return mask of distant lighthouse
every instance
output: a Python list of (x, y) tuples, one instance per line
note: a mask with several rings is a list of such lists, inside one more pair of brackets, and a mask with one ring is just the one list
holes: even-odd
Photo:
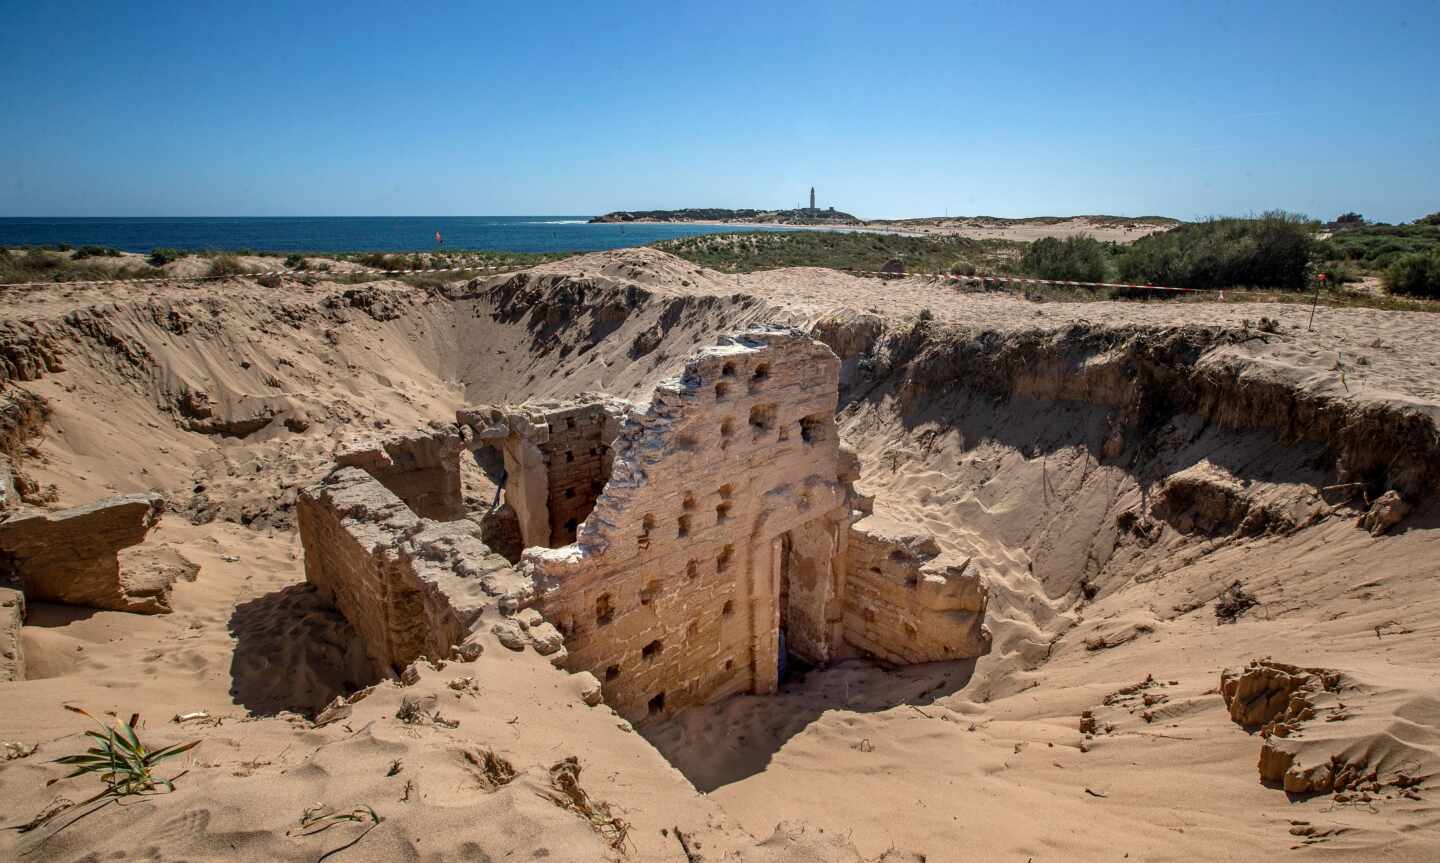
[(815, 190), (813, 186), (810, 190), (809, 204), (809, 208), (812, 213), (816, 210)]

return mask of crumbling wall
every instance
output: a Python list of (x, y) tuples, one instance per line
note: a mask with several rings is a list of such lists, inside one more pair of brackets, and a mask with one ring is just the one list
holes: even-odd
[(619, 430), (619, 419), (625, 403), (592, 395), (568, 401), (541, 401), (503, 407), (483, 407), (457, 412), (457, 420), (472, 430), (474, 442), (498, 447), (504, 455), (506, 475), (505, 500), (515, 511), (524, 546), (554, 547), (574, 542), (578, 526), (589, 515), (610, 474), (613, 461), (611, 444)]
[(395, 494), (363, 470), (343, 466), (300, 494), (298, 513), (307, 580), (343, 613), (359, 634), (379, 676), (396, 672), (420, 656), (446, 658), (492, 606), (500, 613), (511, 613), (530, 598), (528, 583), (480, 540), (480, 526), (469, 519), (441, 522), (419, 517)]
[(575, 541), (578, 526), (590, 513), (610, 474), (613, 461), (611, 444), (618, 430), (618, 424), (605, 409), (604, 402), (563, 407), (549, 412), (544, 417), (549, 429), (548, 441), (541, 447), (548, 464), (547, 478), (550, 519), (550, 545), (564, 545)]
[(464, 446), (456, 430), (418, 429), (410, 433), (394, 436), (381, 441), (359, 437), (347, 441), (336, 451), (336, 463), (341, 466), (352, 466), (362, 468), (403, 501), (417, 516), (443, 521), (465, 518), (466, 511), (463, 499), (459, 458)]
[(566, 637), (569, 669), (590, 671), (603, 682), (606, 701), (630, 719), (667, 715), (682, 707), (745, 691), (770, 692), (777, 686), (782, 546), (801, 556), (798, 565), (814, 573), (813, 594), (805, 597), (809, 618), (837, 632), (841, 614), (835, 586), (842, 574), (850, 517), (850, 489), (839, 477), (838, 437), (834, 423), (839, 361), (827, 347), (790, 330), (754, 329), (691, 356), (680, 375), (658, 385), (649, 404), (635, 408), (623, 420), (615, 443), (612, 476), (572, 545), (556, 549), (528, 548), (523, 561), (542, 591), (538, 604)]
[(977, 657), (988, 652), (991, 638), (983, 623), (987, 595), (982, 575), (971, 561), (942, 552), (932, 536), (871, 514), (851, 528), (847, 576), (844, 595), (844, 639), (849, 645), (891, 662), (907, 664)]
[(18, 582), (29, 602), (56, 602), (92, 608), (150, 613), (169, 611), (168, 605), (158, 602), (148, 586), (142, 595), (131, 596), (122, 575), (118, 552), (142, 541), (164, 512), (164, 500), (156, 493), (119, 496), (56, 512), (40, 511), (17, 514), (0, 523), (0, 577)]

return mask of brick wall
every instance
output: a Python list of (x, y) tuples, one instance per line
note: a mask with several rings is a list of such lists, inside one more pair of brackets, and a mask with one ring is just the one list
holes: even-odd
[(900, 664), (962, 659), (983, 655), (989, 650), (990, 636), (982, 624), (987, 601), (983, 577), (975, 563), (943, 552), (930, 534), (871, 514), (851, 527), (844, 599), (844, 640), (850, 645), (872, 655)]
[[(595, 502), (609, 477), (613, 456), (610, 445), (617, 427), (600, 402), (564, 407), (544, 414), (549, 431), (548, 439), (540, 447), (547, 465), (548, 508), (550, 515), (550, 546), (564, 545), (575, 541), (577, 527), (591, 513)], [(611, 428), (607, 437), (607, 422)]]
[(569, 669), (590, 671), (602, 681), (607, 702), (633, 721), (666, 714), (736, 692), (774, 690), (777, 676), (782, 545), (802, 556), (791, 561), (790, 601), (808, 608), (805, 626), (838, 636), (842, 616), (835, 588), (843, 573), (850, 512), (848, 486), (837, 478), (838, 441), (833, 418), (837, 397), (838, 360), (827, 347), (788, 330), (753, 330), (693, 355), (680, 375), (659, 385), (650, 402), (626, 415), (614, 444), (614, 463), (609, 482), (570, 547), (526, 550), (523, 561), (541, 589), (538, 605), (566, 637)]
[(530, 598), (528, 582), (480, 541), (480, 526), (467, 518), (443, 523), (416, 516), (399, 497), (361, 469), (343, 466), (299, 495), (298, 516), (307, 580), (343, 613), (359, 634), (379, 676), (394, 673), (419, 656), (445, 658), (490, 608), (509, 614)]
[(418, 516), (442, 521), (465, 518), (466, 512), (463, 498), (459, 458), (463, 448), (461, 438), (453, 431), (420, 430), (379, 440), (367, 437), (352, 438), (337, 448), (336, 465), (360, 467), (398, 497)]

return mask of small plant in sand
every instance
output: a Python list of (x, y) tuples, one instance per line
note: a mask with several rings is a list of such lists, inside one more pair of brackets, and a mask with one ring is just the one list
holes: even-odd
[(286, 832), (291, 836), (312, 836), (329, 830), (337, 825), (349, 823), (366, 824), (365, 829), (349, 841), (320, 855), (315, 863), (322, 863), (327, 859), (357, 844), (384, 820), (371, 806), (362, 803), (345, 812), (338, 812), (320, 803), (304, 811), (300, 820), (300, 827)]
[(20, 828), (22, 832), (38, 828), (62, 812), (96, 803), (100, 805), (77, 816), (70, 823), (108, 804), (130, 797), (164, 794), (174, 791), (174, 780), (185, 772), (167, 779), (155, 775), (154, 770), (159, 763), (190, 750), (202, 741), (197, 740), (152, 750), (139, 741), (136, 729), (140, 719), (139, 713), (132, 715), (128, 722), (117, 720), (114, 727), (105, 724), (81, 708), (67, 705), (65, 709), (92, 719), (103, 731), (85, 731), (95, 745), (82, 753), (55, 759), (54, 763), (73, 765), (75, 769), (65, 776), (51, 780), (46, 785), (87, 774), (95, 774), (106, 786), (102, 791), (74, 806), (54, 808)]
[(108, 797), (120, 797), (170, 792), (174, 790), (173, 780), (154, 776), (153, 769), (159, 762), (184, 753), (199, 744), (199, 740), (173, 745), (152, 751), (139, 741), (136, 729), (141, 715), (133, 713), (128, 722), (117, 721), (114, 727), (105, 725), (82, 708), (66, 705), (64, 709), (86, 716), (101, 726), (104, 732), (88, 731), (84, 733), (97, 744), (83, 753), (55, 759), (55, 763), (76, 765), (72, 772), (47, 784), (91, 773), (98, 776), (108, 787), (86, 803)]

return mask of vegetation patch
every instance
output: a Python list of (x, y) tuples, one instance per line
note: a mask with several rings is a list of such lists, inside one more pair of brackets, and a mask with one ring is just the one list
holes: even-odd
[(1302, 291), (1309, 282), (1313, 235), (1317, 225), (1305, 217), (1275, 210), (1256, 219), (1214, 219), (1186, 225), (1136, 240), (1120, 257), (1121, 280), (1177, 287), (1208, 289), (1252, 287)]
[(1022, 261), (1025, 272), (1029, 275), (1042, 279), (1092, 282), (1102, 282), (1111, 277), (1110, 259), (1115, 253), (1115, 243), (1102, 243), (1089, 237), (1077, 236), (1063, 239), (1051, 238), (1042, 238), (1031, 243), (1024, 253)]
[(1025, 243), (1005, 240), (982, 240), (950, 236), (914, 237), (879, 233), (806, 231), (802, 232), (759, 232), (697, 236), (654, 243), (654, 247), (704, 267), (729, 272), (751, 272), (776, 268), (808, 266), (871, 272), (880, 271), (892, 258), (903, 262), (907, 272), (971, 274), (978, 271), (1018, 273)]

